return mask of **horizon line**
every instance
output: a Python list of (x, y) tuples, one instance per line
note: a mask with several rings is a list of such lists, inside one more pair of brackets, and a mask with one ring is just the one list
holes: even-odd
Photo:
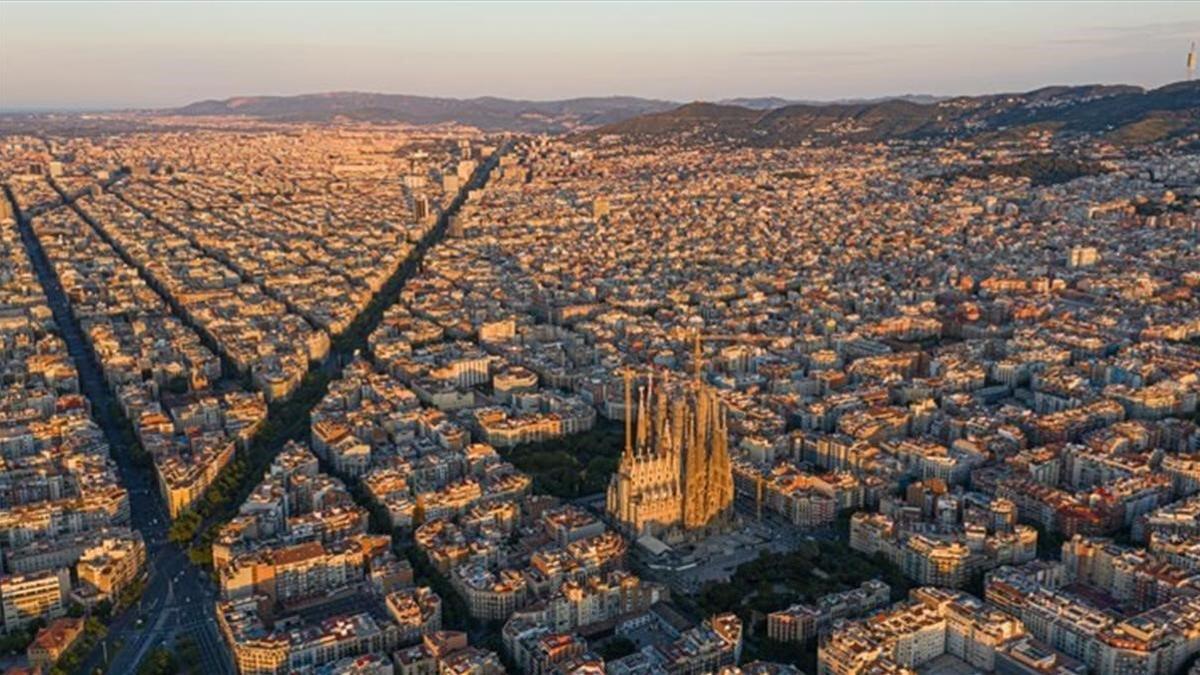
[(465, 101), (485, 99), (535, 103), (550, 103), (586, 99), (615, 99), (624, 98), (669, 103), (681, 106), (696, 103), (712, 103), (719, 104), (738, 100), (777, 99), (793, 104), (832, 105), (846, 103), (914, 98), (950, 99), (1028, 93), (1056, 87), (1134, 87), (1146, 92), (1197, 80), (1180, 79), (1156, 86), (1118, 82), (1051, 83), (1024, 90), (1007, 90), (978, 93), (939, 94), (910, 92), (904, 93), (831, 98), (799, 98), (776, 94), (755, 94), (727, 96), (719, 98), (696, 98), (688, 100), (621, 93), (568, 96), (557, 98), (532, 98), (487, 94), (468, 96), (453, 96), (353, 89), (340, 89), (294, 93), (233, 94), (220, 98), (197, 98), (182, 104), (170, 106), (151, 106), (94, 104), (76, 104), (56, 105), (50, 104), (0, 105), (0, 115), (38, 114), (133, 113), (169, 111), (204, 102), (223, 102), (245, 98), (296, 98), (310, 96), (325, 96), (357, 94)]

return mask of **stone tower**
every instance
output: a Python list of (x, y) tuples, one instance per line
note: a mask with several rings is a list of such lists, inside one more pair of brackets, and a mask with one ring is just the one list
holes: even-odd
[(725, 527), (731, 520), (734, 495), (725, 408), (715, 390), (699, 382), (675, 384), (665, 380), (656, 387), (653, 378), (638, 390), (635, 425), (630, 376), (626, 374), (626, 446), (617, 471), (611, 479), (607, 495), (607, 510), (629, 536), (639, 537), (647, 534), (669, 540), (679, 540)]

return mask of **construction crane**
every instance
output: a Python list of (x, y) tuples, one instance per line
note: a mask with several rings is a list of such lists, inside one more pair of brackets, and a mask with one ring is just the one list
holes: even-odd
[[(702, 385), (702, 365), (703, 357), (702, 348), (703, 342), (768, 343), (775, 341), (779, 337), (742, 334), (706, 334), (697, 329), (684, 329), (680, 328), (673, 333), (673, 338), (681, 340), (691, 340), (693, 344), (694, 379), (698, 391)], [(634, 453), (633, 402), (634, 379), (638, 376), (638, 369), (627, 365), (616, 369), (623, 381), (624, 397), (624, 422), (625, 432), (624, 457), (632, 457)], [(763, 477), (758, 476), (756, 482), (756, 500), (757, 519), (762, 520), (762, 507), (765, 488)], [(670, 370), (663, 372), (664, 386), (670, 381)]]
[(633, 433), (632, 422), (633, 418), (632, 401), (632, 384), (635, 373), (634, 369), (628, 366), (618, 369), (622, 376), (624, 387), (624, 413), (625, 441), (624, 456), (633, 456)]
[[(690, 339), (694, 344), (693, 360), (694, 376), (697, 386), (701, 384), (702, 362), (702, 342), (724, 341), (742, 343), (769, 343), (779, 338), (771, 336), (759, 336), (747, 334), (705, 334), (695, 329), (681, 329), (675, 333), (676, 339)], [(633, 448), (632, 408), (633, 404), (633, 381), (638, 372), (630, 366), (624, 366), (618, 370), (623, 379), (625, 407), (625, 454), (632, 454)], [(664, 371), (663, 376), (668, 383), (670, 378), (670, 371)]]
[(702, 362), (702, 343), (707, 342), (730, 342), (750, 344), (755, 343), (768, 343), (776, 341), (778, 336), (765, 336), (746, 334), (705, 334), (696, 329), (686, 331), (685, 336), (693, 342), (693, 362), (694, 378), (697, 383), (701, 382)]

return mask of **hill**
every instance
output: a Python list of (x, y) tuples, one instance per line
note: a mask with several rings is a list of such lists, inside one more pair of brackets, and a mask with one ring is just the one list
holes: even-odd
[(398, 122), (423, 125), (446, 123), (461, 123), (492, 131), (507, 131), (559, 133), (614, 123), (644, 114), (671, 109), (678, 105), (674, 102), (628, 97), (600, 97), (545, 101), (516, 100), (491, 97), (463, 99), (355, 92), (336, 92), (291, 96), (253, 96), (196, 102), (167, 112), (180, 115), (209, 116), (241, 115), (276, 121), (328, 121), (337, 118), (365, 121)]
[[(482, 97), (464, 99), (361, 92), (331, 92), (288, 96), (246, 96), (196, 102), (174, 109), (159, 112), (187, 116), (244, 116), (278, 122), (323, 122), (339, 119), (417, 124), (461, 123), (492, 131), (508, 131), (532, 133), (554, 133), (577, 132), (620, 122), (645, 115), (677, 110), (679, 102), (625, 96), (593, 97), (543, 101)], [(763, 111), (798, 105), (821, 107), (839, 104), (817, 101), (803, 102), (776, 97), (730, 99), (719, 104)], [(900, 100), (927, 102), (937, 100), (931, 96), (905, 96), (853, 103), (878, 103)]]
[(1031, 92), (954, 98), (930, 102), (913, 97), (837, 104), (797, 104), (765, 109), (731, 105), (695, 103), (618, 122), (593, 131), (593, 136), (612, 135), (664, 141), (724, 141), (767, 146), (793, 145), (804, 142), (826, 143), (844, 140), (865, 142), (942, 137), (967, 137), (982, 134), (1044, 128), (1058, 134), (1097, 134), (1119, 143), (1143, 143), (1200, 132), (1200, 82), (1180, 82), (1151, 90), (1121, 85), (1098, 85), (1042, 88)]
[(897, 100), (927, 104), (936, 102), (947, 98), (928, 95), (905, 94), (896, 96), (878, 97), (866, 99), (842, 99), (829, 101), (815, 100), (791, 100), (779, 97), (746, 97), (723, 99), (716, 102), (725, 105), (731, 105), (760, 110), (766, 110), (784, 107), (791, 105), (828, 105), (843, 104), (876, 103)]
[(1094, 133), (1119, 143), (1143, 143), (1200, 132), (1200, 82), (1180, 82), (1151, 90), (1122, 85), (1053, 86), (1026, 92), (940, 99), (931, 96), (915, 95), (828, 103), (792, 101), (777, 97), (741, 98), (715, 103), (698, 102), (681, 105), (670, 101), (619, 96), (540, 101), (484, 97), (462, 99), (358, 92), (338, 92), (289, 96), (252, 96), (196, 102), (167, 112), (188, 116), (240, 115), (275, 121), (326, 121), (340, 119), (418, 124), (462, 123), (485, 130), (533, 133), (587, 133), (635, 137), (647, 140), (717, 141), (769, 146), (850, 141), (868, 142), (939, 137), (963, 137), (1044, 129), (1060, 134)]

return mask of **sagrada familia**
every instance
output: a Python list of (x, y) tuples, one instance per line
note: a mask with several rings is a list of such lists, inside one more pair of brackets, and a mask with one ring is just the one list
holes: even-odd
[(639, 388), (635, 433), (630, 376), (625, 374), (626, 445), (617, 471), (613, 474), (607, 493), (607, 511), (627, 535), (637, 538), (647, 534), (671, 543), (695, 539), (726, 528), (732, 523), (734, 490), (728, 446), (726, 411), (715, 390), (699, 381), (675, 384), (665, 380), (656, 387), (652, 376), (646, 386)]

